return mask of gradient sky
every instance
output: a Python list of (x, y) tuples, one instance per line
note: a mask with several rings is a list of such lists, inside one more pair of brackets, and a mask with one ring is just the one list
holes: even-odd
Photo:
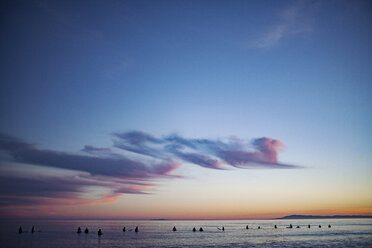
[(101, 1), (9, 1), (0, 2), (1, 33), (0, 88), (0, 208), (2, 217), (89, 218), (120, 218), (137, 219), (158, 218), (191, 219), (269, 218), (292, 214), (372, 214), (372, 6), (370, 1)]

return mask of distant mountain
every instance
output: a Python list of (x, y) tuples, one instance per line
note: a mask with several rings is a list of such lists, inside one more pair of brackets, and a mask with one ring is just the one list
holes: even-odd
[(286, 216), (278, 218), (276, 219), (334, 219), (357, 218), (372, 218), (372, 216), (364, 215), (341, 215), (325, 216), (307, 215), (288, 215), (290, 216)]

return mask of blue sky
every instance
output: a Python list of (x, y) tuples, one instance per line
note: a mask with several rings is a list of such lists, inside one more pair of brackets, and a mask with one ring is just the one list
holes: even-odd
[[(313, 168), (309, 175), (328, 178), (338, 171), (351, 175), (364, 186), (372, 178), (371, 153), (372, 142), (371, 125), (372, 87), (371, 80), (372, 30), (371, 3), (367, 1), (90, 1), (3, 1), (1, 5), (1, 60), (0, 110), (1, 116), (0, 132), (35, 144), (44, 149), (78, 153), (86, 145), (101, 147), (112, 147), (113, 133), (141, 130), (156, 137), (162, 137), (175, 133), (187, 138), (223, 139), (233, 136), (248, 140), (265, 137), (281, 140), (286, 148), (278, 155), (281, 162)], [(347, 180), (341, 175), (340, 182)]]

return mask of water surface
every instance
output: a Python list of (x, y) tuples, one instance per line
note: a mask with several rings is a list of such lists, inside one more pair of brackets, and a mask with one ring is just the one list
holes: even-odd
[[(150, 221), (96, 220), (77, 220), (19, 221), (1, 221), (0, 240), (1, 247), (33, 247), (37, 248), (50, 247), (69, 247), (73, 248), (94, 247), (106, 247), (110, 248), (117, 247), (372, 247), (372, 219), (314, 219), (310, 220), (253, 220), (211, 221)], [(87, 234), (83, 233), (77, 235), (76, 230), (80, 226), (83, 232), (86, 227), (91, 231)], [(204, 228), (203, 232), (192, 232), (193, 226), (197, 229)], [(21, 234), (17, 232), (20, 224), (25, 232)], [(104, 233), (100, 238), (97, 234), (99, 227)], [(35, 233), (31, 234), (30, 229), (34, 225), (36, 229)], [(134, 232), (135, 226), (139, 226), (139, 233)], [(293, 229), (286, 228), (289, 224), (293, 225)], [(122, 233), (124, 225), (128, 231)], [(177, 229), (176, 233), (172, 231), (174, 225)], [(224, 227), (225, 231), (217, 229)], [(311, 228), (306, 228), (309, 223)], [(248, 231), (246, 225), (250, 226)], [(318, 228), (319, 224), (323, 228)], [(332, 227), (328, 228), (329, 223)], [(278, 228), (274, 229), (275, 224)]]

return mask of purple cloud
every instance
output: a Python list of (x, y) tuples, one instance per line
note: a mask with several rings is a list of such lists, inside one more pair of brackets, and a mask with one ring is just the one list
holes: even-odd
[[(211, 169), (225, 169), (231, 166), (237, 168), (299, 168), (299, 166), (285, 164), (278, 161), (278, 154), (284, 145), (281, 141), (265, 137), (248, 142), (237, 138), (228, 140), (214, 139), (188, 139), (176, 134), (158, 138), (146, 133), (137, 131), (113, 134), (113, 147), (99, 148), (89, 145), (84, 146), (80, 153), (76, 154), (45, 149), (41, 149), (36, 145), (11, 136), (0, 134), (0, 168), (7, 168), (11, 170), (21, 165), (32, 169), (39, 165), (49, 170), (58, 170), (50, 174), (42, 175), (35, 169), (34, 174), (27, 172), (20, 175), (16, 173), (0, 174), (0, 208), (6, 208), (23, 205), (84, 205), (112, 201), (122, 194), (145, 194), (147, 189), (157, 186), (151, 182), (156, 178), (178, 178), (171, 173), (179, 166), (186, 163), (192, 164)], [(85, 199), (83, 195), (98, 188), (103, 188), (101, 196), (91, 199)]]
[(160, 139), (156, 138), (149, 134), (139, 131), (130, 131), (132, 132), (120, 133), (114, 133), (114, 137), (115, 136), (123, 140), (125, 140), (129, 142), (130, 144), (135, 145), (139, 145), (147, 142), (154, 143), (162, 143), (164, 142)]
[[(11, 137), (2, 135), (4, 136), (0, 136), (0, 149), (1, 149), (11, 156), (11, 160), (16, 162), (65, 169), (87, 172), (93, 175), (113, 176), (125, 179), (126, 178), (138, 178), (138, 179), (151, 177), (155, 175), (165, 175), (173, 169), (172, 167), (164, 163), (154, 164), (150, 166), (142, 162), (129, 159), (123, 156), (109, 157), (104, 157), (79, 155), (48, 150), (37, 149), (37, 147)], [(169, 171), (159, 169), (159, 167), (169, 168)], [(157, 171), (163, 171), (165, 174), (158, 174)], [(87, 150), (87, 146), (84, 147), (85, 151)]]
[(111, 153), (111, 149), (107, 148), (99, 148), (89, 145), (85, 145), (83, 149), (80, 150), (82, 151), (90, 154), (105, 153)]
[[(27, 174), (31, 171), (20, 174), (14, 173), (1, 173), (0, 178), (0, 207), (15, 207), (23, 204), (32, 205), (55, 205), (82, 204), (99, 203), (115, 199), (122, 194), (142, 194), (155, 185), (151, 183), (152, 179), (160, 177), (178, 177), (170, 174), (179, 165), (171, 159), (162, 160), (158, 161), (154, 159), (150, 162), (141, 161), (128, 158), (107, 148), (96, 148), (92, 146), (86, 146), (81, 150), (91, 155), (74, 154), (41, 149), (20, 139), (0, 134), (0, 167), (5, 168), (10, 171), (21, 164), (32, 169), (42, 166), (49, 170), (54, 168), (54, 174), (42, 175), (37, 171), (33, 174)], [(100, 187), (104, 193), (91, 199), (84, 199), (84, 195), (94, 188)]]
[[(115, 134), (115, 138), (120, 138), (115, 142), (115, 146), (123, 150), (156, 158), (172, 157), (180, 160), (207, 168), (216, 169), (221, 169), (223, 165), (244, 168), (258, 167), (265, 168), (299, 168), (299, 166), (291, 165), (278, 162), (278, 153), (285, 145), (279, 140), (273, 139), (265, 137), (256, 139), (251, 142), (247, 142), (236, 138), (228, 141), (208, 139), (188, 139), (175, 134), (161, 138), (156, 138), (150, 135), (139, 132), (131, 132), (129, 133)], [(136, 137), (134, 143), (133, 136)]]

